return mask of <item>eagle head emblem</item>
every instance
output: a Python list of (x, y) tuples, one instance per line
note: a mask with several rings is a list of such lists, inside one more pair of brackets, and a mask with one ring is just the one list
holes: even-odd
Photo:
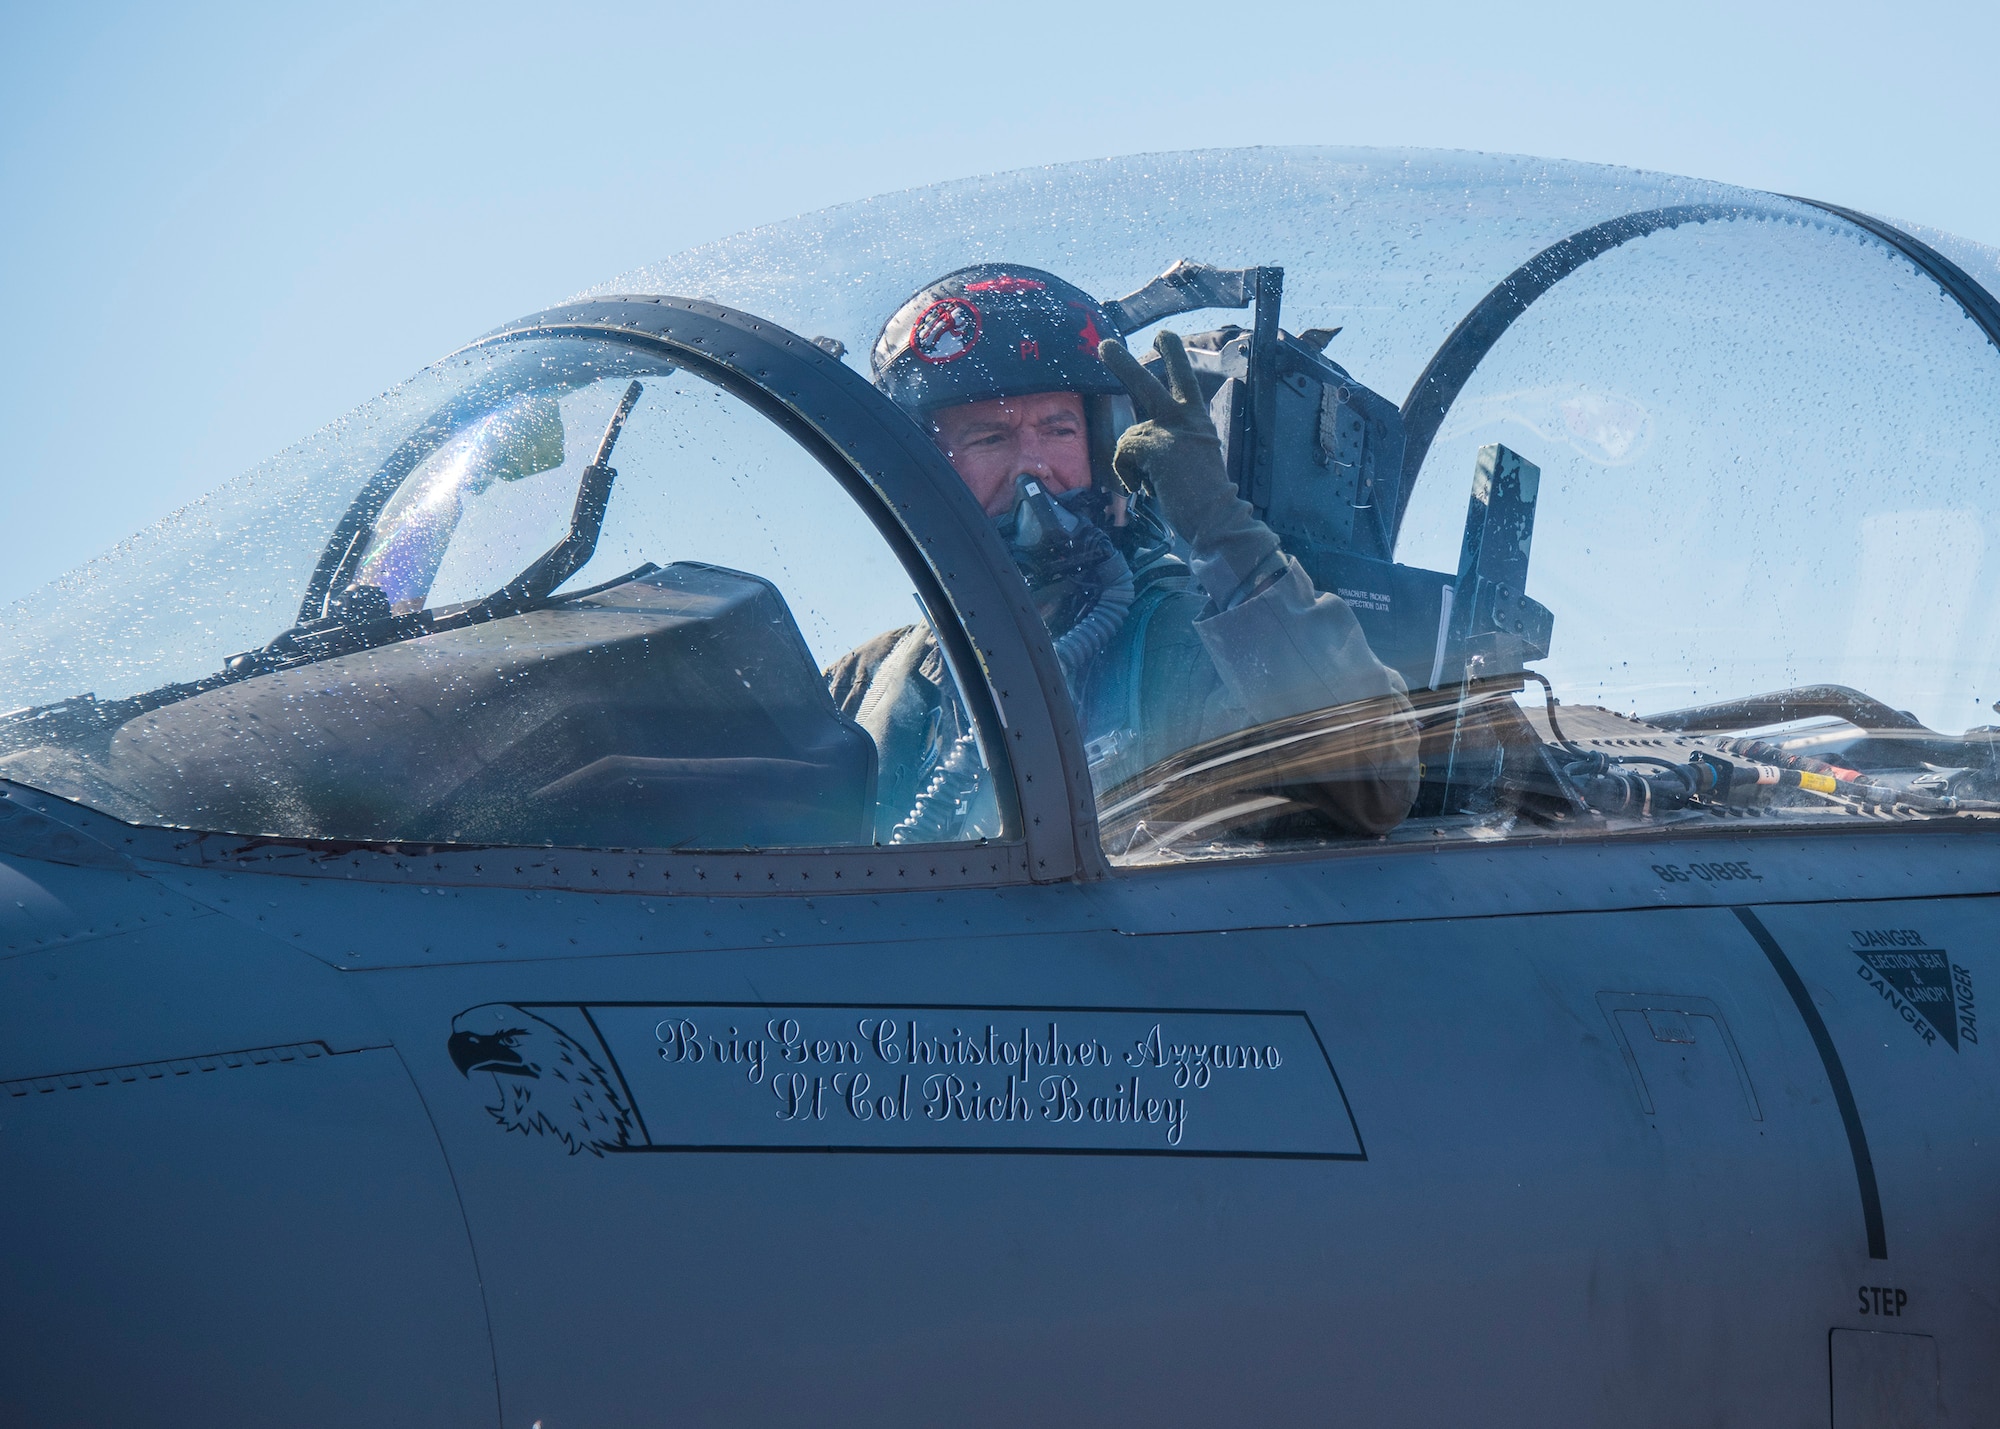
[(479, 1072), (491, 1074), (500, 1102), (486, 1109), (506, 1131), (557, 1137), (573, 1155), (586, 1149), (596, 1155), (630, 1146), (634, 1117), (621, 1088), (579, 1041), (545, 1018), (511, 1003), (489, 1003), (463, 1011), (453, 1021), (447, 1051), (464, 1077)]

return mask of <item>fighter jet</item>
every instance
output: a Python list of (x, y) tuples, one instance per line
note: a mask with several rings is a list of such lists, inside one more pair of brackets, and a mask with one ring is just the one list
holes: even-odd
[(2000, 1419), (2000, 1079), (1980, 1019), (2000, 975), (2000, 603), (2000, 253), (1833, 204), (1563, 161), (1409, 151), (1255, 149), (1111, 160), (888, 195), (715, 243), (494, 330), (6, 612), (0, 663), (0, 1404), (23, 1425), (1175, 1423), (1937, 1425)]

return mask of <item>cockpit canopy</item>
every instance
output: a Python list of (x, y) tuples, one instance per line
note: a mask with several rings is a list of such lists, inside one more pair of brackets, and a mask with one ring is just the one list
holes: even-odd
[[(1988, 596), (2000, 550), (2000, 253), (1961, 240), (1725, 185), (1550, 160), (1402, 151), (1256, 149), (1103, 161), (941, 185), (814, 213), (685, 253), (471, 345), (7, 611), (0, 643), (0, 776), (129, 820), (264, 838), (670, 849), (855, 847), (1020, 841), (1030, 759), (1006, 734), (1016, 683), (995, 678), (996, 644), (1016, 644), (1093, 790), (1107, 855), (1139, 863), (1351, 845), (1949, 818), (1999, 815), (2000, 608)], [(1392, 702), (1213, 724), (1193, 744), (1146, 742), (1143, 717), (1062, 674), (1059, 629), (981, 630), (967, 570), (1016, 579), (943, 460), (860, 373), (885, 317), (937, 275), (984, 261), (1046, 269), (1098, 296), (1141, 352), (1161, 326), (1186, 334), (1234, 483), (1319, 593), (1343, 603), (1402, 693)], [(1410, 797), (1387, 827), (1358, 827), (1324, 791), (1392, 758), (1410, 766)], [(634, 301), (666, 295), (735, 309), (700, 340), (636, 322)], [(896, 476), (822, 409), (844, 403), (918, 452)], [(1185, 534), (1161, 529), (1160, 560), (1186, 557)]]

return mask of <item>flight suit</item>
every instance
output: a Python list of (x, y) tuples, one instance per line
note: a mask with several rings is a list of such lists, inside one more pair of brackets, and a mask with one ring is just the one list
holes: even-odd
[[(1368, 711), (1370, 735), (1319, 782), (1314, 803), (1347, 833), (1378, 834), (1400, 823), (1417, 791), (1416, 730), (1401, 677), (1376, 659), (1347, 604), (1317, 591), (1296, 563), (1286, 558), (1274, 582), (1226, 609), (1218, 609), (1180, 558), (1160, 554), (1135, 572), (1136, 599), (1120, 631), (1075, 681), (1079, 723), (1099, 798), (1171, 755), (1240, 730), (1334, 706)], [(917, 625), (886, 633), (847, 654), (826, 672), (835, 702), (874, 737), (879, 753), (877, 839), (882, 842), (910, 809), (945, 746), (967, 727), (928, 626)], [(998, 831), (990, 807), (968, 819), (984, 834)]]

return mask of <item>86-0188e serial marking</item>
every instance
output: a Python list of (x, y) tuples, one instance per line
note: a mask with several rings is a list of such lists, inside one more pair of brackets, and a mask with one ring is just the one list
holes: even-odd
[(1653, 864), (1650, 869), (1664, 884), (1694, 883), (1763, 882), (1763, 877), (1746, 861), (1704, 862), (1685, 864)]

